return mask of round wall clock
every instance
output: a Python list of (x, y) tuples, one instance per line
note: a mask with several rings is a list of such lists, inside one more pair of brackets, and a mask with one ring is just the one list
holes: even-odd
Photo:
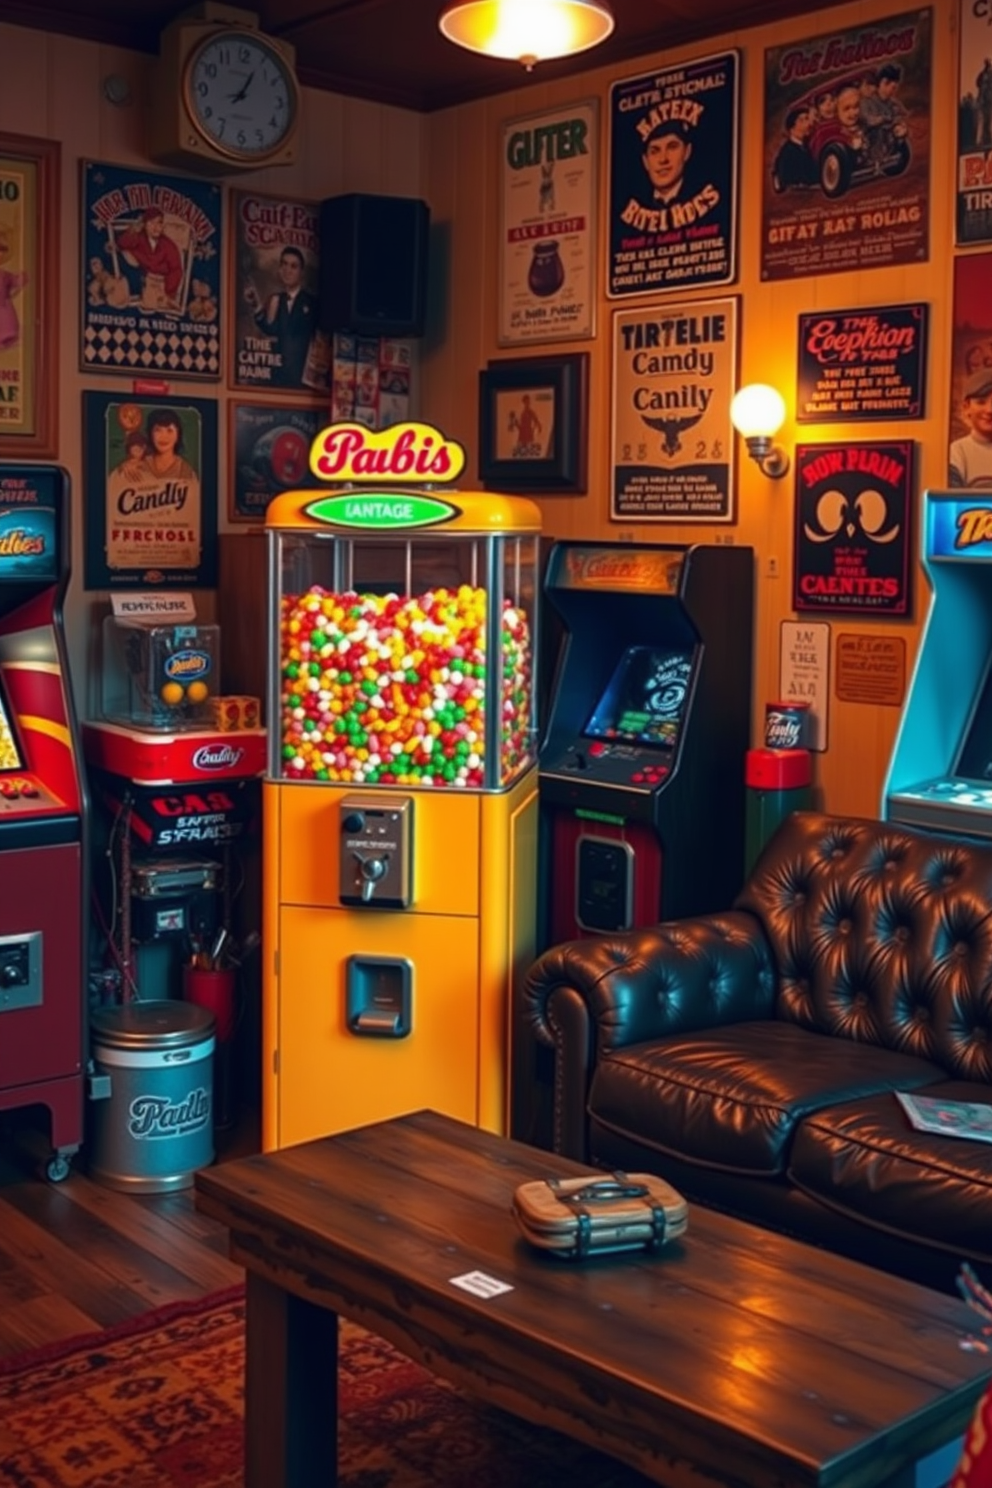
[(256, 31), (224, 28), (200, 41), (187, 58), (184, 76), (183, 101), (191, 122), (210, 148), (236, 165), (261, 166), (280, 153), (295, 130), (299, 101), (298, 84), (291, 64), (270, 40)]
[(222, 174), (292, 163), (296, 159), (302, 96), (295, 70), (295, 48), (260, 31), (246, 11), (246, 22), (203, 22), (182, 15), (163, 30), (158, 61), (152, 73), (147, 146), (153, 159), (209, 174)]

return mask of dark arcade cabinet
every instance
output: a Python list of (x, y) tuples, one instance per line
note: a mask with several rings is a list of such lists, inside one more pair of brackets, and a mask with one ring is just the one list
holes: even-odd
[(931, 588), (930, 605), (884, 788), (882, 814), (885, 819), (948, 836), (992, 839), (992, 491), (928, 490), (923, 498), (923, 569)]
[(741, 882), (745, 827), (744, 761), (750, 736), (752, 676), (753, 552), (748, 546), (667, 546), (562, 542), (550, 553), (545, 592), (565, 631), (539, 764), (542, 825), (543, 946), (589, 933), (619, 930), (728, 907)]
[(0, 1110), (48, 1109), (52, 1154), (45, 1169), (51, 1181), (62, 1181), (83, 1139), (85, 1058), (85, 951), (87, 894), (86, 797), (79, 736), (73, 707), (61, 609), (69, 578), (69, 479), (59, 466), (0, 464), (0, 885)]
[[(540, 757), (539, 949), (585, 935), (617, 931), (729, 907), (741, 884), (745, 839), (745, 762), (751, 723), (754, 556), (751, 547), (559, 542), (549, 554), (545, 581), (548, 621), (562, 636)], [(550, 1146), (553, 1051), (535, 1047), (521, 1006), (514, 1017), (512, 1135), (540, 1146)]]

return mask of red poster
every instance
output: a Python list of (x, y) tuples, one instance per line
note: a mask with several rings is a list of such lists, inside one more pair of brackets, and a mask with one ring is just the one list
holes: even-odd
[(805, 445), (796, 446), (795, 554), (793, 607), (798, 611), (908, 618), (912, 610), (911, 571), (913, 444), (907, 440)]

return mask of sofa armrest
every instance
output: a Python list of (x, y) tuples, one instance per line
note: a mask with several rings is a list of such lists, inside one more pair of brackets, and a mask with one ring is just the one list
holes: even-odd
[(756, 917), (744, 912), (728, 912), (677, 921), (551, 947), (531, 967), (522, 986), (523, 1017), (538, 1041), (554, 1048), (554, 1150), (581, 1161), (588, 1161), (587, 1115), (588, 1091), (598, 1057), (627, 1045), (737, 1022), (771, 1017), (775, 995), (774, 973), (767, 941)]

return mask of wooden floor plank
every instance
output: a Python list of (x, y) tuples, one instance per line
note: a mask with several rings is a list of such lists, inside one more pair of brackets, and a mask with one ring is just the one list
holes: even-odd
[[(191, 1189), (157, 1195), (132, 1195), (97, 1183), (86, 1173), (85, 1152), (74, 1162), (70, 1178), (56, 1186), (44, 1180), (45, 1145), (37, 1131), (5, 1123), (0, 1131), (0, 1359), (125, 1321), (166, 1302), (205, 1295), (242, 1280), (243, 1270), (228, 1260), (228, 1231), (195, 1210)], [(248, 1112), (235, 1130), (218, 1136), (218, 1160), (259, 1150), (257, 1113)]]

